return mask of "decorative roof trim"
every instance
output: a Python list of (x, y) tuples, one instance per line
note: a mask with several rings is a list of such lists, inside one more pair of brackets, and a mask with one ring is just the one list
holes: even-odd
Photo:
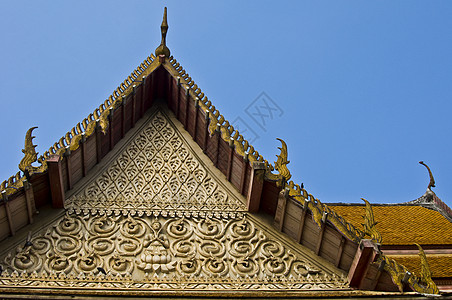
[(433, 281), (431, 277), (431, 273), (429, 269), (426, 257), (424, 252), (420, 246), (416, 244), (419, 248), (419, 255), (421, 259), (421, 263), (422, 269), (427, 270), (418, 276), (417, 276), (411, 272), (404, 266), (396, 261), (382, 254), (381, 253), (377, 261), (381, 268), (388, 272), (394, 284), (396, 284), (400, 292), (403, 293), (403, 286), (405, 283), (408, 284), (413, 291), (423, 294), (433, 294), (438, 295), (440, 293), (436, 285)]
[[(80, 141), (87, 138), (92, 135), (97, 127), (100, 127), (104, 134), (109, 126), (109, 116), (113, 110), (120, 106), (124, 100), (126, 96), (133, 92), (136, 86), (144, 82), (145, 78), (157, 68), (161, 63), (151, 54), (121, 83), (105, 101), (81, 122), (80, 122), (56, 142), (36, 160), (42, 165), (38, 167), (29, 168), (29, 175), (37, 173), (41, 173), (47, 170), (47, 165), (46, 160), (50, 157), (54, 155), (62, 156), (68, 150), (73, 151), (79, 148)], [(3, 181), (0, 185), (0, 191), (5, 197), (14, 194), (23, 187), (27, 176), (19, 171), (8, 179)], [(25, 166), (20, 166), (25, 169), (30, 166), (34, 161)]]
[[(239, 155), (249, 160), (250, 164), (254, 162), (264, 162), (266, 169), (266, 177), (270, 179), (275, 179), (287, 176), (289, 180), (290, 173), (286, 166), (288, 162), (283, 165), (282, 162), (286, 160), (287, 148), (282, 140), (281, 154), (277, 156), (280, 161), (284, 168), (277, 168), (278, 174), (271, 173), (275, 168), (257, 152), (251, 144), (230, 124), (205, 95), (194, 81), (178, 62), (171, 56), (169, 60), (169, 64), (163, 63), (164, 68), (168, 71), (176, 78), (180, 78), (181, 84), (185, 85), (193, 99), (198, 99), (201, 109), (210, 117), (209, 132), (212, 136), (215, 132), (219, 132), (222, 139), (229, 144), (234, 146), (235, 152)], [(347, 238), (358, 243), (364, 237), (364, 232), (355, 227), (333, 211), (326, 205), (305, 190), (302, 185), (295, 184), (292, 180), (280, 187), (289, 189), (289, 196), (304, 205), (312, 212), (313, 219), (320, 228), (324, 214), (328, 214), (328, 220)]]

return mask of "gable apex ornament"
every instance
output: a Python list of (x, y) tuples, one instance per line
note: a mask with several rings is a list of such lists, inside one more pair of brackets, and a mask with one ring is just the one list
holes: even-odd
[(163, 20), (161, 26), (161, 33), (162, 37), (161, 44), (156, 48), (155, 52), (155, 56), (157, 57), (161, 55), (165, 55), (163, 56), (168, 57), (170, 56), (170, 51), (168, 47), (166, 45), (166, 35), (168, 30), (167, 15), (167, 7), (165, 7), (164, 10)]

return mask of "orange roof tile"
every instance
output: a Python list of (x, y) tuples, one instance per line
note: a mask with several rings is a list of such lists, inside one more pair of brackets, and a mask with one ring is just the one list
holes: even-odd
[[(439, 278), (452, 277), (452, 254), (427, 254), (427, 259), (433, 278)], [(409, 270), (413, 272), (419, 276), (421, 269), (420, 263), (420, 259), (418, 255), (387, 255), (388, 257), (393, 259), (403, 265)]]
[[(452, 223), (448, 221), (445, 217), (438, 212), (421, 206), (411, 205), (386, 205), (382, 206), (374, 205), (372, 207), (377, 224), (376, 226), (383, 238), (382, 245), (412, 245), (414, 242), (422, 245), (431, 245), (435, 244), (452, 245)], [(365, 213), (365, 206), (359, 205), (327, 205), (334, 211), (343, 217), (357, 228), (362, 228), (363, 220)]]

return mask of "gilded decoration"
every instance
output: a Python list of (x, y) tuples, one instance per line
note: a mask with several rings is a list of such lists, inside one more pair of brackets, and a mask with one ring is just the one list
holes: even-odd
[(429, 294), (439, 294), (439, 291), (436, 285), (432, 279), (432, 275), (429, 266), (426, 255), (422, 248), (419, 244), (414, 244), (418, 247), (419, 251), (420, 263), (421, 267), (420, 278), (419, 282), (417, 282), (416, 287), (416, 291), (420, 291), (425, 293), (426, 290)]
[(173, 123), (162, 112), (157, 111), (136, 135), (108, 166), (94, 178), (90, 182), (86, 187), (66, 200), (65, 207), (71, 211), (89, 211), (93, 212), (98, 211), (109, 213), (113, 211), (149, 213), (170, 214), (185, 212), (198, 215), (214, 214), (227, 216), (242, 211), (246, 210), (244, 203), (231, 193), (229, 193), (216, 177), (208, 170), (193, 152), (187, 142), (183, 139)]
[[(134, 270), (148, 275), (147, 271), (169, 276), (178, 270), (174, 255), (168, 249), (171, 245), (171, 237), (168, 243), (164, 237), (165, 230), (161, 218), (225, 218), (229, 220), (243, 217), (241, 202), (221, 195), (222, 188), (215, 188), (219, 199), (211, 200), (214, 193), (207, 192), (206, 197), (200, 197), (209, 185), (204, 179), (210, 175), (190, 178), (197, 190), (186, 190), (186, 181), (164, 161), (162, 171), (154, 172), (151, 177), (140, 176), (148, 173), (134, 162), (137, 157), (130, 157), (127, 153), (129, 167), (133, 163), (138, 168), (124, 169), (127, 165), (116, 165), (106, 177), (97, 179), (90, 189), (72, 196), (66, 204), (69, 212), (68, 218), (76, 218), (76, 214), (85, 215), (82, 219), (86, 221), (88, 214), (95, 216), (102, 215), (112, 217), (149, 218), (152, 214), (157, 221), (149, 232), (142, 247), (146, 248), (133, 263), (137, 266)], [(75, 263), (88, 269), (94, 264), (108, 265), (89, 251), (72, 260), (71, 270), (66, 272), (67, 262), (56, 252), (45, 259), (53, 259), (54, 272), (46, 272), (44, 261), (39, 272), (19, 271), (10, 268), (0, 274), (0, 278), (5, 286), (24, 286), (28, 285), (62, 287), (74, 286), (81, 287), (156, 288), (169, 289), (173, 287), (183, 289), (187, 288), (212, 289), (219, 287), (227, 289), (272, 288), (294, 288), (317, 289), (325, 285), (336, 288), (344, 286), (343, 280), (332, 277), (310, 274), (305, 275), (309, 280), (289, 276), (278, 277), (278, 283), (250, 277), (231, 283), (229, 277), (203, 277), (183, 276), (167, 277), (162, 281), (156, 277), (146, 277), (146, 282), (134, 282), (130, 274), (122, 275), (113, 275), (114, 268), (107, 270), (103, 267), (98, 267), (89, 272), (73, 273)], [(53, 155), (62, 155), (68, 150), (76, 150), (82, 141), (100, 129), (104, 134), (108, 128), (111, 113), (118, 107), (124, 104), (124, 99), (135, 91), (136, 86), (146, 82), (146, 77), (161, 65), (187, 89), (187, 93), (199, 104), (200, 110), (204, 111), (210, 122), (208, 130), (211, 135), (217, 134), (234, 148), (236, 153), (247, 159), (251, 164), (255, 161), (265, 162), (268, 174), (275, 170), (220, 113), (183, 68), (170, 54), (168, 49), (167, 60), (156, 60), (153, 53), (142, 62), (95, 111), (74, 127), (38, 159), (41, 172), (46, 170), (46, 160)], [(364, 234), (309, 193), (301, 186), (289, 180), (289, 176), (282, 175), (285, 171), (290, 175), (286, 166), (288, 157), (280, 161), (279, 155), (275, 167), (284, 180), (279, 181), (281, 186), (289, 188), (289, 196), (298, 201), (311, 211), (315, 222), (321, 227), (322, 217), (327, 215), (328, 219), (344, 236), (358, 243)], [(17, 249), (18, 257), (15, 261), (24, 268), (32, 267), (39, 263), (34, 253), (35, 243)], [(25, 176), (19, 172), (1, 183), (0, 190), (7, 195), (14, 193), (23, 186)], [(163, 198), (175, 196), (176, 201), (171, 202), (160, 199), (155, 190), (143, 188), (153, 184), (150, 180), (158, 180), (169, 174), (177, 178), (178, 183), (174, 184), (167, 180), (158, 192)], [(406, 271), (404, 267), (382, 255), (381, 259), (388, 260), (384, 268), (393, 275), (393, 280), (398, 283), (402, 281), (400, 274)], [(110, 259), (118, 269), (130, 268), (131, 263), (123, 256), (116, 254)], [(167, 21), (166, 23), (166, 10), (162, 24), (162, 44), (166, 44)], [(66, 238), (59, 244), (61, 248), (71, 248), (76, 241)], [(138, 171), (137, 180), (132, 180), (129, 170)], [(281, 155), (288, 150), (282, 140)], [(180, 194), (173, 189), (179, 186), (185, 187)], [(435, 185), (429, 169), (430, 179), (429, 188)], [(121, 180), (113, 181), (111, 177), (120, 174)]]
[(155, 51), (155, 56), (158, 57), (159, 55), (163, 55), (167, 57), (171, 56), (170, 55), (170, 51), (168, 47), (166, 45), (166, 37), (168, 29), (167, 16), (167, 9), (165, 6), (164, 10), (164, 14), (163, 19), (161, 26), (161, 32), (162, 38), (161, 43), (157, 48)]
[(24, 156), (19, 164), (19, 169), (24, 172), (27, 168), (32, 168), (31, 164), (37, 161), (37, 158), (38, 154), (35, 149), (37, 146), (33, 144), (33, 139), (36, 136), (32, 136), (32, 131), (38, 127), (32, 127), (27, 131), (25, 139), (25, 146), (23, 150)]
[(277, 162), (276, 160), (274, 169), (278, 170), (278, 174), (274, 174), (269, 171), (273, 170), (272, 166), (269, 166), (266, 175), (266, 179), (273, 181), (276, 181), (277, 185), (282, 189), (284, 189), (287, 181), (292, 177), (289, 170), (286, 165), (291, 162), (288, 159), (288, 152), (286, 143), (281, 139), (277, 138), (281, 143), (281, 147), (277, 147), (280, 149), (280, 153), (277, 157)]
[[(155, 59), (154, 54), (151, 54), (123, 81), (103, 103), (84, 119), (75, 126), (48, 149), (37, 160), (41, 165), (29, 173), (39, 173), (47, 170), (47, 165), (46, 161), (50, 156), (55, 155), (62, 156), (68, 149), (73, 151), (79, 148), (81, 140), (90, 136), (98, 129), (105, 134), (109, 124), (109, 117), (112, 111), (123, 104), (125, 97), (132, 93), (137, 85), (143, 82), (149, 74), (159, 66), (159, 61)], [(27, 177), (19, 172), (4, 181), (0, 184), (0, 191), (5, 192), (7, 196), (13, 194), (23, 187), (23, 182)]]
[(365, 203), (366, 206), (365, 211), (365, 215), (363, 216), (364, 220), (364, 225), (363, 223), (364, 231), (365, 235), (367, 235), (376, 243), (380, 244), (382, 241), (382, 237), (378, 230), (376, 229), (376, 225), (377, 223), (374, 218), (373, 210), (371, 205), (366, 199), (362, 198), (362, 199)]
[[(13, 194), (18, 190), (24, 186), (24, 182), (28, 177), (34, 173), (40, 173), (45, 171), (48, 165), (40, 159), (38, 159), (38, 154), (35, 149), (38, 146), (33, 144), (33, 140), (36, 136), (32, 136), (32, 131), (38, 127), (31, 127), (26, 133), (25, 138), (24, 149), (22, 149), (24, 156), (21, 160), (18, 166), (21, 172), (19, 172), (7, 180), (3, 181), (0, 185), (0, 191), (5, 193), (6, 196)], [(41, 165), (37, 167), (32, 166), (32, 163), (36, 162), (37, 160)]]
[(403, 292), (404, 283), (408, 284), (413, 291), (424, 294), (435, 294), (439, 295), (440, 293), (436, 285), (432, 279), (428, 264), (427, 259), (424, 252), (420, 246), (416, 244), (419, 248), (419, 252), (421, 268), (421, 272), (420, 276), (416, 276), (416, 275), (408, 271), (406, 267), (399, 263), (395, 260), (388, 257), (384, 255), (380, 255), (377, 263), (384, 266), (384, 270), (388, 272), (391, 277), (392, 281), (396, 284), (398, 288), (401, 293)]
[[(416, 244), (419, 250), (421, 270), (420, 276), (417, 276), (408, 271), (406, 267), (394, 260), (386, 256), (379, 250), (379, 256), (377, 261), (383, 269), (389, 273), (393, 282), (398, 288), (401, 293), (404, 291), (404, 283), (407, 283), (413, 291), (425, 294), (439, 294), (439, 291), (436, 285), (432, 279), (431, 274), (425, 253), (420, 245)], [(370, 236), (373, 242), (380, 244), (382, 240), (382, 237), (376, 227), (377, 222), (375, 220), (371, 204), (366, 200), (362, 198), (366, 205), (364, 217), (365, 221), (363, 225), (364, 229), (364, 235)]]
[(267, 233), (251, 218), (245, 215), (235, 218), (170, 217), (110, 215), (82, 215), (67, 213), (44, 233), (33, 235), (27, 243), (20, 245), (3, 258), (0, 280), (2, 286), (66, 287), (78, 288), (85, 287), (135, 289), (143, 288), (157, 290), (183, 289), (188, 290), (201, 289), (205, 290), (290, 289), (312, 290), (323, 289), (348, 289), (347, 279), (324, 268), (321, 264), (310, 259), (296, 249), (292, 249)]

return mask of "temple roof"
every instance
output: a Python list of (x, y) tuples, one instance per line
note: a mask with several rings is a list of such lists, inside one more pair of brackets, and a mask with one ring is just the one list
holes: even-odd
[[(377, 223), (376, 227), (382, 236), (382, 245), (411, 245), (415, 242), (424, 245), (452, 245), (452, 223), (447, 219), (440, 212), (417, 205), (391, 204), (382, 205), (380, 204), (373, 204), (372, 208), (374, 213), (375, 220)], [(363, 222), (363, 216), (365, 213), (365, 209), (364, 205), (358, 204), (346, 204), (342, 205), (332, 204), (328, 204), (332, 209), (339, 214), (356, 227), (360, 227)]]
[[(432, 271), (432, 277), (437, 278), (450, 278), (452, 275), (452, 254), (428, 254), (426, 255), (429, 265), (429, 266)], [(389, 257), (396, 260), (406, 267), (411, 271), (417, 274), (421, 274), (421, 265), (420, 260), (418, 255), (389, 255)]]
[[(20, 198), (25, 204), (13, 211), (17, 215), (28, 215), (28, 222), (32, 223), (33, 208), (29, 206), (30, 182), (34, 187), (33, 195), (38, 207), (50, 203), (56, 208), (65, 208), (69, 213), (78, 215), (101, 214), (135, 215), (137, 211), (147, 211), (150, 207), (130, 206), (115, 207), (125, 195), (145, 193), (142, 183), (129, 178), (120, 186), (113, 177), (145, 170), (140, 164), (139, 151), (122, 166), (120, 157), (112, 158), (125, 141), (133, 141), (126, 135), (139, 132), (136, 127), (150, 110), (163, 100), (180, 124), (210, 161), (210, 168), (215, 168), (235, 190), (230, 206), (222, 206), (217, 203), (202, 203), (209, 210), (217, 210), (220, 216), (232, 209), (254, 213), (266, 213), (275, 217), (275, 222), (280, 229), (312, 251), (321, 259), (325, 259), (344, 271), (350, 270), (367, 232), (362, 226), (362, 216), (366, 214), (360, 206), (345, 206), (325, 205), (299, 185), (290, 180), (291, 175), (287, 165), (287, 145), (281, 140), (281, 152), (273, 165), (264, 159), (221, 114), (176, 60), (166, 50), (166, 34), (167, 26), (165, 18), (162, 24), (162, 42), (158, 49), (156, 57), (152, 54), (91, 114), (75, 126), (38, 159), (39, 167), (31, 166), (35, 162), (31, 133), (27, 134), (28, 158), (21, 165), (22, 171), (1, 184), (4, 205), (11, 234), (26, 224), (14, 225), (13, 217), (8, 217), (8, 202), (19, 203)], [(424, 245), (449, 243), (452, 239), (452, 225), (438, 213), (419, 206), (374, 206), (376, 228), (383, 235), (383, 243), (404, 244), (415, 242)], [(391, 278), (400, 291), (404, 290), (403, 275), (406, 270), (397, 263), (384, 263), (384, 254), (377, 260), (368, 262), (374, 269), (386, 269), (383, 279)], [(253, 180), (261, 180), (261, 194), (253, 194)], [(142, 182), (149, 182), (160, 176), (141, 173)], [(159, 211), (175, 209), (170, 202), (166, 207), (159, 206), (163, 202), (155, 200)], [(413, 290), (422, 279), (411, 277), (410, 286)], [(156, 141), (152, 140), (136, 146), (142, 150)], [(209, 183), (204, 187), (197, 186), (194, 191), (207, 192)], [(116, 201), (110, 206), (103, 202), (110, 197)], [(188, 182), (182, 180), (173, 196)], [(247, 209), (240, 199), (246, 196), (248, 201)], [(177, 150), (171, 149), (169, 155), (178, 156)], [(218, 180), (213, 180), (213, 185), (217, 187), (221, 185)], [(301, 211), (303, 224), (296, 218)], [(171, 165), (161, 169), (170, 173)], [(149, 131), (162, 130), (153, 125)], [(134, 166), (132, 172), (126, 168), (129, 164)], [(213, 189), (207, 196), (213, 196), (217, 190)], [(95, 207), (96, 201), (102, 203), (102, 207)], [(413, 229), (424, 230), (416, 235)], [(440, 233), (442, 238), (430, 236)], [(87, 178), (91, 178), (93, 182), (91, 187)], [(411, 222), (409, 226), (405, 226), (407, 219)], [(255, 212), (249, 207), (256, 205)], [(107, 160), (113, 165), (105, 166)], [(174, 143), (166, 139), (163, 143)], [(120, 167), (110, 169), (114, 164)], [(55, 181), (60, 185), (56, 190)], [(214, 197), (217, 201), (222, 195)]]

